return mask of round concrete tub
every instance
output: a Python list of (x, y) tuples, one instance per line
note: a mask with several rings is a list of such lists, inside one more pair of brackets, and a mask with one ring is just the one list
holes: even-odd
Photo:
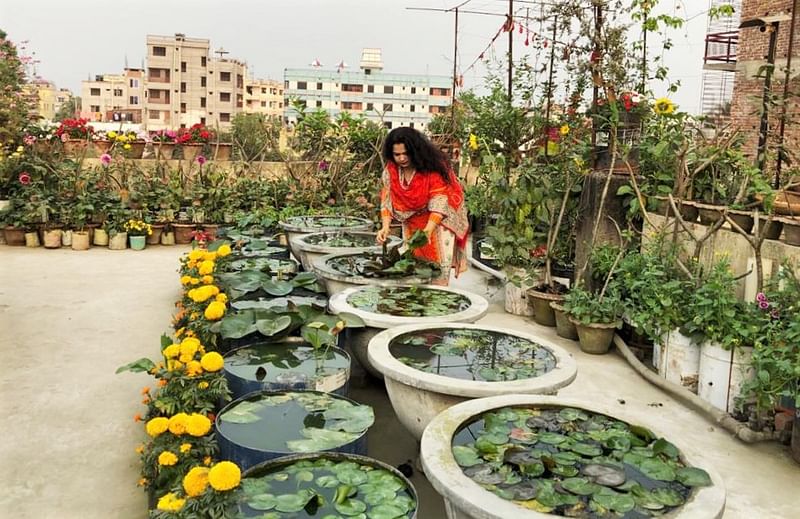
[(312, 269), (323, 283), (329, 296), (331, 297), (347, 289), (361, 287), (366, 285), (381, 286), (416, 285), (424, 285), (430, 282), (431, 278), (421, 278), (413, 276), (397, 278), (380, 278), (356, 276), (345, 274), (331, 267), (327, 261), (346, 256), (353, 256), (358, 254), (351, 252), (346, 253), (332, 254), (321, 256), (314, 261), (312, 265)]
[[(356, 308), (348, 302), (348, 298), (367, 287), (360, 286), (349, 288), (331, 297), (329, 301), (329, 310), (333, 313), (345, 312), (354, 314), (362, 319), (367, 326), (363, 328), (345, 328), (344, 342), (362, 366), (372, 375), (377, 378), (383, 378), (382, 374), (370, 361), (368, 354), (369, 341), (382, 330), (404, 325), (419, 325), (426, 326), (445, 323), (472, 323), (483, 317), (488, 311), (489, 302), (480, 295), (457, 289), (431, 285), (420, 285), (413, 288), (419, 288), (444, 291), (463, 296), (469, 300), (469, 305), (466, 309), (450, 314), (440, 316), (412, 317), (391, 315), (367, 311)], [(412, 288), (412, 285), (400, 285), (400, 287)]]
[[(340, 231), (331, 232), (327, 231), (295, 235), (292, 239), (291, 248), (298, 256), (300, 261), (306, 271), (311, 271), (315, 260), (322, 256), (333, 254), (356, 254), (364, 252), (371, 252), (376, 253), (381, 251), (381, 246), (375, 242), (376, 233), (370, 232)], [(370, 242), (370, 246), (354, 246), (350, 247), (340, 246), (331, 246), (312, 242), (318, 239), (338, 235), (345, 237), (350, 236)], [(395, 236), (390, 236), (388, 246), (397, 246), (402, 240)]]
[[(540, 394), (553, 395), (573, 381), (577, 373), (577, 364), (571, 354), (551, 342), (532, 334), (483, 325), (451, 324), (417, 324), (394, 327), (375, 335), (369, 343), (368, 354), (370, 365), (383, 374), (388, 395), (398, 419), (414, 437), (421, 439), (425, 428), (438, 413), (454, 405), (469, 399), (507, 394)], [(536, 343), (549, 351), (555, 359), (555, 367), (541, 376), (510, 381), (485, 381), (467, 380), (421, 371), (403, 363), (393, 356), (390, 350), (390, 343), (397, 337), (408, 333), (436, 329), (467, 329), (487, 331), (521, 338)]]
[[(464, 423), (486, 412), (505, 407), (571, 407), (601, 414), (633, 424), (648, 427), (656, 436), (661, 436), (657, 429), (638, 417), (601, 405), (578, 400), (536, 395), (506, 395), (470, 400), (456, 405), (440, 413), (427, 427), (421, 440), (421, 460), (426, 476), (436, 491), (444, 497), (448, 519), (543, 519), (563, 516), (538, 512), (521, 507), (486, 490), (463, 474), (452, 453), (452, 438)], [(700, 464), (695, 455), (688, 455), (685, 446), (668, 438), (681, 451), (681, 460), (688, 465), (701, 467), (710, 475), (713, 486), (696, 488), (686, 503), (664, 517), (676, 519), (721, 519), (725, 506), (726, 494), (723, 480), (719, 474)]]
[(368, 219), (348, 216), (316, 215), (314, 216), (301, 216), (291, 217), (284, 221), (278, 223), (279, 227), (284, 231), (287, 242), (293, 255), (297, 258), (300, 256), (292, 249), (292, 239), (299, 235), (327, 231), (325, 232), (342, 231), (361, 231), (368, 232), (373, 230), (375, 226), (374, 222)]

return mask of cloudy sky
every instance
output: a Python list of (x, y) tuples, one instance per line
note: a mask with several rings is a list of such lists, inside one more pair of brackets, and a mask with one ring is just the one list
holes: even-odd
[[(81, 81), (97, 74), (119, 73), (127, 63), (132, 67), (140, 66), (146, 53), (146, 34), (170, 35), (180, 31), (188, 37), (209, 38), (213, 49), (223, 48), (233, 57), (246, 61), (254, 77), (283, 80), (283, 68), (304, 68), (316, 59), (332, 70), (342, 59), (353, 69), (357, 69), (362, 47), (382, 48), (386, 72), (452, 75), (454, 16), (450, 13), (416, 10), (408, 8), (448, 9), (460, 4), (465, 0), (140, 0), (125, 2), (105, 0), (0, 0), (0, 27), (17, 43), (27, 39), (24, 51), (38, 60), (36, 71), (39, 76), (79, 94)], [(673, 98), (687, 111), (699, 108), (702, 68), (703, 40), (706, 24), (707, 0), (661, 0), (662, 10), (692, 19), (685, 27), (673, 33), (674, 49), (666, 58), (674, 79), (681, 79), (683, 87)], [(487, 57), (506, 53), (507, 35), (503, 34), (494, 45), (489, 45), (504, 20), (502, 16), (462, 14), (460, 18), (458, 63), (466, 88), (479, 87), (487, 71), (479, 64), (467, 69), (485, 49)], [(508, 0), (471, 0), (460, 9), (501, 14), (508, 10)], [(537, 9), (533, 2), (517, 0), (514, 5), (520, 16)], [(533, 48), (523, 46), (524, 35), (516, 34), (514, 57)], [(663, 94), (664, 86), (656, 84), (651, 86), (658, 95)]]

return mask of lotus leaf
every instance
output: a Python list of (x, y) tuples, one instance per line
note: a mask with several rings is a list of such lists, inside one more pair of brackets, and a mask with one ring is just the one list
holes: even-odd
[(648, 477), (660, 481), (674, 481), (676, 478), (676, 474), (674, 469), (664, 462), (657, 459), (645, 459), (638, 468), (641, 472)]
[(604, 509), (608, 510), (612, 510), (619, 513), (625, 513), (634, 509), (636, 505), (634, 498), (629, 495), (616, 492), (606, 488), (602, 488), (600, 491), (592, 495), (591, 503), (598, 505)]
[(567, 490), (575, 494), (584, 496), (587, 495), (591, 495), (597, 493), (602, 488), (601, 486), (591, 482), (585, 478), (568, 478), (561, 481), (561, 486)]
[(264, 407), (260, 402), (243, 401), (219, 416), (221, 421), (239, 424), (245, 424), (254, 423), (262, 419), (255, 413)]
[(313, 493), (305, 489), (303, 489), (294, 494), (287, 494), (276, 496), (276, 502), (275, 509), (280, 512), (284, 512), (288, 513), (293, 512), (298, 512), (304, 508), (314, 495)]
[(324, 488), (334, 488), (339, 486), (339, 481), (337, 477), (330, 475), (325, 475), (317, 478), (315, 482), (317, 486)]
[(265, 511), (273, 509), (277, 505), (277, 501), (275, 496), (271, 494), (259, 494), (253, 496), (248, 499), (247, 504), (252, 508), (256, 510)]
[(302, 440), (291, 440), (286, 442), (288, 448), (293, 452), (306, 453), (329, 450), (351, 442), (358, 438), (361, 434), (356, 434), (326, 429), (312, 428), (306, 428), (299, 432), (308, 439)]
[(709, 486), (713, 484), (709, 475), (705, 470), (695, 467), (682, 467), (676, 470), (676, 479), (682, 484), (690, 487)]
[(393, 519), (403, 517), (407, 512), (400, 507), (390, 504), (381, 504), (371, 509), (367, 514), (369, 519)]
[(340, 482), (347, 485), (360, 485), (367, 482), (368, 478), (366, 473), (358, 468), (355, 468), (350, 470), (344, 470), (337, 473), (336, 475)]
[(685, 501), (682, 495), (674, 489), (666, 488), (658, 488), (650, 492), (653, 499), (662, 504), (668, 506), (677, 506), (682, 505)]
[(481, 459), (479, 456), (477, 451), (473, 448), (461, 445), (458, 445), (453, 447), (452, 451), (455, 459), (458, 464), (463, 467), (471, 467), (481, 463)]
[(272, 280), (266, 280), (260, 286), (269, 294), (273, 296), (284, 296), (290, 294), (294, 288), (294, 284), (288, 281)]

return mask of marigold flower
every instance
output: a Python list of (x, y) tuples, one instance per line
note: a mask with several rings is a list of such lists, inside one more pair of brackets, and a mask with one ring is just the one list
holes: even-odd
[(184, 354), (182, 353), (179, 358), (179, 361), (185, 364), (187, 364), (194, 359), (194, 354), (190, 353), (191, 354)]
[(140, 443), (140, 445), (136, 447), (135, 452), (138, 454), (142, 454), (144, 451), (144, 445), (141, 445)]
[(201, 467), (194, 467), (184, 476), (183, 485), (184, 490), (189, 497), (196, 497), (202, 494), (208, 486), (209, 480), (208, 476), (209, 470), (207, 467)]
[(166, 379), (159, 379), (157, 383), (159, 387), (165, 387), (167, 384), (168, 383)]
[(562, 136), (565, 136), (569, 134), (570, 133), (570, 129), (569, 125), (565, 124), (560, 127), (559, 132)]
[(213, 459), (209, 456), (205, 456), (207, 457), (204, 457), (203, 462), (204, 465), (208, 466), (211, 464), (212, 460)]
[(213, 466), (209, 471), (208, 475), (209, 483), (216, 491), (226, 491), (237, 487), (241, 480), (241, 470), (237, 465), (229, 461), (221, 461)]
[(158, 436), (163, 433), (168, 429), (169, 425), (169, 419), (165, 417), (157, 417), (150, 420), (146, 423), (146, 433), (152, 437)]
[(230, 245), (226, 244), (223, 244), (218, 248), (216, 252), (219, 257), (224, 257), (229, 255), (232, 251)]
[(140, 413), (136, 413), (133, 418), (135, 422), (139, 422), (143, 421), (143, 419)]
[(177, 360), (169, 360), (167, 364), (167, 370), (170, 371), (174, 371), (182, 369), (184, 365), (183, 363)]
[(179, 344), (171, 344), (165, 348), (162, 352), (165, 358), (170, 359), (174, 359), (180, 355), (181, 349)]
[(184, 443), (180, 445), (180, 451), (181, 453), (185, 453), (191, 450), (192, 445), (189, 443)]
[(185, 413), (178, 413), (170, 418), (168, 427), (170, 432), (175, 435), (180, 436), (186, 432), (187, 424), (190, 416)]
[(207, 275), (206, 275), (201, 278), (202, 283), (209, 285), (213, 283), (215, 281), (214, 280), (213, 276)]
[(203, 370), (199, 361), (194, 360), (190, 360), (186, 365), (186, 371), (188, 376), (192, 377), (203, 373)]
[(224, 358), (219, 353), (215, 352), (209, 352), (202, 357), (200, 362), (204, 370), (210, 372), (216, 372), (222, 369), (224, 365)]
[(183, 507), (185, 503), (185, 499), (178, 498), (175, 493), (169, 492), (171, 493), (166, 494), (160, 498), (157, 505), (157, 509), (162, 511), (175, 512), (180, 511)]
[(177, 463), (178, 459), (176, 455), (170, 451), (165, 451), (158, 455), (158, 461), (159, 465), (164, 466), (172, 466)]
[(193, 278), (190, 280), (190, 284), (195, 285), (199, 284), (200, 282), (201, 281), (197, 278)]
[(224, 304), (227, 303), (228, 299), (227, 295), (223, 293), (221, 293), (217, 295), (215, 299), (216, 301)]
[(142, 395), (146, 395), (150, 392), (150, 388), (146, 386), (142, 388), (141, 393)]
[(205, 251), (201, 249), (193, 249), (193, 250), (189, 252), (188, 256), (190, 260), (198, 260), (202, 258), (205, 253)]
[(183, 334), (186, 328), (182, 327), (177, 330), (176, 329), (175, 336), (178, 338), (180, 338)]
[(185, 354), (194, 355), (198, 350), (200, 346), (200, 342), (199, 339), (193, 337), (189, 337), (182, 340), (180, 344), (180, 350), (181, 354)]
[(206, 275), (212, 273), (214, 269), (214, 262), (209, 260), (204, 260), (200, 265), (197, 272), (201, 275)]
[(185, 275), (180, 278), (181, 285), (188, 285), (192, 279), (191, 276)]
[(203, 260), (205, 261), (209, 261), (213, 262), (216, 261), (217, 257), (217, 252), (210, 252), (206, 251), (203, 256)]
[(150, 403), (151, 401), (152, 400), (148, 397), (150, 396), (146, 396), (146, 397), (142, 399), (142, 404), (146, 405)]
[(477, 136), (476, 135), (471, 133), (469, 136), (469, 148), (474, 151), (478, 149), (479, 145), (478, 144)]
[(144, 486), (147, 484), (148, 480), (145, 478), (140, 478), (137, 483), (138, 486)]
[(195, 437), (200, 437), (208, 434), (211, 428), (211, 421), (204, 415), (196, 413), (192, 413), (188, 418), (186, 426), (186, 432)]
[(224, 316), (226, 308), (225, 304), (218, 301), (212, 301), (205, 310), (204, 313), (205, 318), (209, 320), (218, 320)]
[(202, 390), (206, 389), (209, 387), (209, 383), (206, 381), (200, 381), (202, 382), (198, 383), (198, 388)]

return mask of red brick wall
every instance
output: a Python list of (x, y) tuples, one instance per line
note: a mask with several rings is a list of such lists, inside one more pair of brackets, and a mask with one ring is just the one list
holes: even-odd
[[(757, 70), (757, 66), (750, 70), (749, 74), (739, 68), (735, 74), (735, 79), (731, 111), (731, 122), (747, 135), (746, 148), (748, 154), (755, 155), (757, 148), (761, 102), (764, 80), (751, 77), (752, 73)], [(740, 29), (737, 62), (740, 67), (750, 63), (765, 60), (769, 45), (769, 31), (762, 32), (757, 27)], [(791, 15), (792, 6), (795, 0), (743, 0), (741, 17), (743, 21), (756, 16), (774, 15), (784, 13)], [(777, 66), (773, 78), (772, 92), (781, 96), (784, 88), (785, 70), (779, 66), (789, 56), (789, 47), (790, 21), (780, 22), (775, 58)], [(800, 148), (800, 98), (795, 98), (788, 104), (789, 112), (786, 128), (785, 137), (787, 146), (796, 153)], [(792, 53), (792, 68), (796, 70), (800, 67), (800, 13), (798, 13), (794, 31), (795, 32)], [(773, 110), (770, 119), (770, 136), (777, 138), (779, 127), (779, 110)], [(800, 95), (800, 78), (795, 78), (790, 83), (790, 89)], [(774, 165), (774, 157), (769, 160)]]

